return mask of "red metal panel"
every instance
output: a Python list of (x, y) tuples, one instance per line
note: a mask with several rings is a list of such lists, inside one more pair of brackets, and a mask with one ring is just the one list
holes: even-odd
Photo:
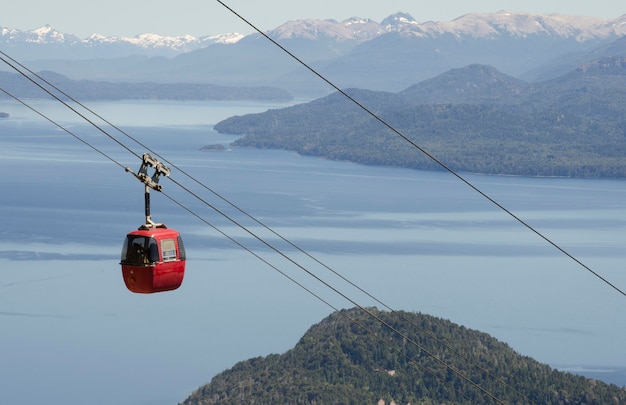
[(177, 261), (153, 265), (141, 266), (122, 265), (123, 278), (127, 288), (131, 291), (137, 293), (151, 293), (175, 290), (181, 285), (184, 277), (185, 261)]

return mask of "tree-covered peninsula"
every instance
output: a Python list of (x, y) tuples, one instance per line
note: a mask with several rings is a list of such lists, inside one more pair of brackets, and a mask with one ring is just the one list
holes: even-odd
[[(218, 132), (243, 135), (234, 146), (293, 150), (301, 154), (373, 165), (383, 165), (428, 170), (442, 170), (441, 166), (423, 153), (428, 153), (455, 171), (495, 174), (535, 176), (596, 177), (626, 177), (626, 58), (613, 57), (591, 63), (554, 80), (531, 84), (507, 76), (488, 66), (474, 65), (454, 70), (415, 85), (399, 93), (394, 93), (349, 89), (347, 93), (377, 116), (370, 115), (339, 92), (308, 103), (262, 113), (228, 118), (214, 126)], [(422, 149), (416, 148), (384, 124), (388, 124)]]

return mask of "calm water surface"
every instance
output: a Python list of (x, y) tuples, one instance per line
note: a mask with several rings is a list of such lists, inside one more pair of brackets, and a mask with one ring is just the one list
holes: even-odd
[[(118, 262), (123, 236), (143, 222), (143, 187), (129, 173), (18, 104), (2, 101), (0, 111), (10, 112), (12, 118), (0, 121), (0, 205), (3, 225), (0, 229), (0, 357), (0, 393), (5, 403), (175, 404), (215, 374), (247, 358), (286, 351), (308, 328), (333, 310), (158, 192), (152, 195), (152, 216), (184, 234), (189, 259), (184, 285), (175, 292), (138, 296), (125, 290)], [(626, 337), (625, 298), (448, 174), (370, 167), (299, 156), (291, 152), (237, 149), (207, 152), (199, 150), (204, 144), (229, 143), (235, 138), (214, 133), (211, 125), (228, 116), (282, 106), (250, 103), (122, 103), (93, 103), (93, 109), (238, 206), (395, 309), (425, 312), (492, 334), (521, 353), (552, 365), (580, 372), (596, 371), (600, 377), (626, 366)], [(623, 266), (626, 253), (626, 182), (604, 180), (537, 179), (467, 175), (470, 181), (615, 285), (626, 290)], [(165, 179), (165, 193), (339, 308), (353, 307), (212, 209)], [(172, 175), (220, 211), (242, 224), (363, 305), (378, 305), (209, 192), (174, 169)], [(59, 105), (37, 100), (35, 106), (127, 167), (138, 170), (139, 160)], [(145, 149), (132, 146), (139, 155)]]

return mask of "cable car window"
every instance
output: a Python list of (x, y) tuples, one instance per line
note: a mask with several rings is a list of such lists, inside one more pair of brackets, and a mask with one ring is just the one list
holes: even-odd
[(158, 247), (155, 240), (149, 237), (132, 235), (128, 235), (122, 251), (122, 263), (133, 265), (144, 265), (159, 261), (158, 252)]
[(121, 260), (122, 264), (125, 264), (127, 262), (128, 250), (129, 245), (128, 236), (127, 236), (124, 241), (121, 254)]
[(156, 240), (152, 238), (149, 238), (148, 253), (149, 251), (149, 261), (150, 263), (154, 263), (159, 262), (159, 255), (158, 246)]
[(163, 260), (164, 262), (177, 260), (176, 259), (176, 244), (174, 240), (172, 239), (165, 239), (161, 241), (161, 247)]
[(182, 260), (186, 260), (186, 254), (182, 238), (179, 234), (177, 238), (178, 243), (179, 253), (179, 259)]

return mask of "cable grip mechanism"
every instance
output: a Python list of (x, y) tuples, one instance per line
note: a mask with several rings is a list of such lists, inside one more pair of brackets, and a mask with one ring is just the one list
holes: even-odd
[[(158, 183), (161, 175), (168, 177), (170, 174), (170, 169), (146, 153), (142, 157), (142, 163), (137, 174), (127, 167), (125, 168), (126, 172), (129, 172), (145, 185), (144, 199), (145, 201), (145, 224), (141, 225), (138, 229), (166, 228), (165, 224), (152, 222), (150, 211), (150, 198), (149, 189), (151, 188), (160, 192), (162, 188)], [(148, 173), (149, 168), (153, 168), (154, 172), (151, 177)]]
[[(171, 173), (170, 169), (151, 156), (147, 153), (144, 153), (142, 157), (142, 163), (138, 172), (134, 174), (133, 170), (127, 167), (125, 168), (126, 172), (129, 172), (148, 187), (160, 192), (162, 188), (158, 183), (161, 175), (168, 177)], [(154, 172), (151, 177), (148, 173), (149, 168), (154, 168)]]

